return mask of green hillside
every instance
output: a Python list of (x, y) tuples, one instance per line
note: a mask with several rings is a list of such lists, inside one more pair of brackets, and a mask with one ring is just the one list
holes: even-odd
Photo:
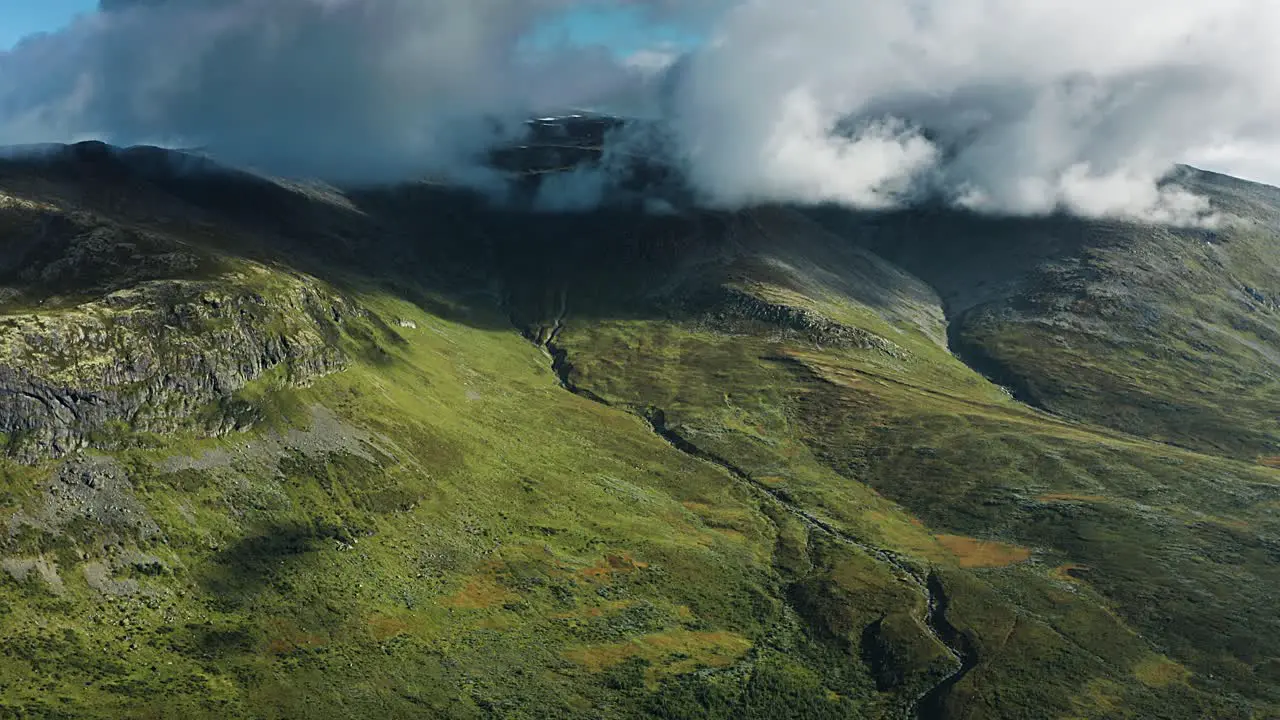
[(78, 146), (51, 160), (0, 162), (0, 430), (6, 452), (0, 475), (0, 717), (897, 718), (1266, 718), (1280, 716), (1280, 433), (1275, 364), (1280, 357), (1280, 192), (1188, 170), (1182, 179), (1236, 220), (1215, 230), (1177, 230), (1052, 218), (1000, 221), (932, 211), (871, 216), (780, 208), (653, 215), (616, 210), (576, 216), (526, 214), (428, 184), (347, 193), (235, 174), (170, 174), (150, 151)]

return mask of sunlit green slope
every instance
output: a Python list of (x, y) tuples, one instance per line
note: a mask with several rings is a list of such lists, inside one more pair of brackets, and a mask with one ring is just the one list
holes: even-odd
[[(57, 162), (0, 166), (0, 240), (8, 249), (0, 330), (0, 412), (8, 455), (0, 484), (0, 714), (37, 717), (1264, 718), (1280, 713), (1280, 625), (1271, 609), (1280, 580), (1280, 476), (1263, 452), (1272, 430), (1221, 440), (1267, 414), (1269, 386), (1258, 383), (1236, 408), (1218, 399), (1234, 391), (1220, 373), (1189, 374), (1197, 355), (1143, 367), (1110, 345), (1074, 342), (1069, 356), (1043, 347), (1040, 322), (994, 312), (1048, 265), (1104, 256), (1060, 243), (1020, 263), (997, 251), (973, 270), (939, 262), (890, 219), (814, 216), (775, 207), (736, 214), (533, 216), (488, 209), (473, 199), (426, 186), (348, 194), (239, 176), (176, 176), (83, 148)], [(1102, 380), (1143, 371), (1176, 396), (1207, 409), (1193, 417), (1129, 400)], [(1056, 378), (1090, 361), (1077, 393), (1027, 395), (1007, 378)], [(1180, 286), (1128, 275), (1135, 298), (1182, 298)], [(1165, 233), (1118, 229), (1154, 258)], [(1269, 248), (1257, 230), (1239, 236), (1234, 247)], [(1183, 332), (1173, 324), (1144, 336), (1154, 342)], [(997, 293), (978, 272), (1005, 272)], [(1231, 325), (1212, 313), (1199, 316), (1207, 328)], [(1017, 399), (964, 362), (1011, 386)], [(1105, 404), (1139, 406), (1121, 418)], [(1252, 372), (1229, 352), (1219, 362)]]

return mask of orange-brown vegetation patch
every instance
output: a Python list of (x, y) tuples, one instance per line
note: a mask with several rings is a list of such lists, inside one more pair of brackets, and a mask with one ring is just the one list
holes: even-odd
[(581, 570), (581, 574), (590, 579), (598, 581), (608, 581), (616, 575), (627, 575), (649, 567), (648, 563), (635, 560), (630, 554), (624, 553), (620, 554), (611, 554), (605, 557), (604, 561), (594, 566)]
[(1152, 656), (1138, 663), (1134, 669), (1134, 673), (1140, 682), (1150, 687), (1162, 688), (1177, 683), (1185, 682), (1191, 674), (1185, 667), (1163, 656)]
[(705, 667), (725, 667), (738, 660), (751, 646), (750, 641), (741, 635), (728, 632), (694, 632), (682, 629), (668, 632), (646, 635), (627, 642), (586, 646), (567, 650), (565, 658), (595, 673), (633, 658), (642, 658), (662, 667), (652, 669), (653, 674), (677, 674)]
[(282, 618), (274, 618), (264, 623), (264, 629), (268, 639), (266, 649), (267, 654), (280, 655), (288, 654), (299, 650), (320, 647), (327, 644), (327, 639), (320, 635), (306, 632), (300, 629), (290, 620)]
[(935, 538), (955, 557), (962, 568), (989, 568), (1004, 567), (1022, 562), (1030, 558), (1031, 553), (1029, 549), (1002, 542), (982, 540), (970, 537), (953, 535), (939, 535)]
[(460, 592), (444, 600), (446, 606), (463, 609), (483, 609), (497, 606), (512, 600), (516, 597), (511, 591), (501, 585), (493, 578), (487, 575), (472, 577)]
[(1272, 468), (1280, 469), (1280, 456), (1259, 456), (1257, 459), (1257, 463), (1264, 466)]
[(380, 642), (404, 634), (409, 631), (410, 625), (401, 618), (379, 614), (374, 614), (368, 620), (369, 631), (373, 638)]

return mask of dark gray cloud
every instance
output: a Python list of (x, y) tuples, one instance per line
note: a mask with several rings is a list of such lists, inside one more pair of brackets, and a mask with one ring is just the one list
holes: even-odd
[(465, 170), (465, 159), (488, 142), (503, 123), (541, 108), (600, 101), (626, 92), (641, 80), (603, 48), (525, 50), (520, 41), (538, 22), (571, 4), (566, 0), (352, 0), (102, 0), (102, 11), (59, 33), (33, 38), (0, 59), (0, 141), (14, 143), (99, 137), (112, 142), (202, 146), (228, 160), (282, 172), (351, 178), (394, 177), (436, 169)]
[[(1065, 208), (1089, 215), (1123, 215), (1190, 223), (1205, 209), (1199, 199), (1156, 183), (1179, 161), (1280, 182), (1280, 43), (1280, 5), (1268, 0), (804, 0), (466, 0), (101, 0), (102, 10), (57, 33), (32, 39), (0, 58), (0, 142), (14, 143), (99, 137), (115, 142), (199, 145), (230, 161), (282, 172), (369, 179), (439, 172), (464, 177), (477, 170), (473, 158), (507, 122), (549, 107), (604, 106), (667, 117), (674, 138), (670, 148), (706, 202), (730, 206), (761, 201), (834, 201), (862, 207), (892, 207), (924, 191), (943, 194), (955, 203), (996, 212), (1039, 213)], [(652, 17), (704, 30), (708, 42), (687, 56), (661, 44), (621, 59), (603, 48), (529, 48), (529, 30), (572, 7), (643, 6)], [(599, 195), (602, 179), (585, 174), (561, 179), (562, 192), (544, 197), (548, 206), (580, 207)]]

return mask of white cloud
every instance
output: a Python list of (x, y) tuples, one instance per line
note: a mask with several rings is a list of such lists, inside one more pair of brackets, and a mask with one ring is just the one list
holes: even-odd
[[(1238, 151), (1280, 146), (1280, 83), (1272, 69), (1280, 66), (1280, 51), (1272, 40), (1280, 30), (1280, 5), (1266, 0), (1180, 1), (1126, 0), (808, 0), (802, 4), (777, 0), (744, 0), (722, 19), (706, 48), (686, 61), (677, 95), (677, 129), (701, 189), (728, 202), (760, 196), (801, 201), (838, 199), (856, 206), (877, 206), (906, 184), (923, 182), (960, 203), (997, 212), (1044, 213), (1063, 208), (1090, 215), (1123, 215), (1182, 222), (1197, 218), (1204, 205), (1174, 190), (1159, 190), (1156, 182), (1178, 162), (1211, 159), (1210, 166), (1280, 182), (1280, 155), (1264, 160)], [(896, 149), (879, 135), (870, 146), (822, 135), (821, 129), (881, 122), (921, 127), (933, 150), (926, 153), (920, 135), (898, 136)], [(806, 98), (804, 112), (797, 116), (796, 97)]]
[(668, 45), (660, 45), (648, 48), (634, 52), (623, 59), (623, 65), (638, 70), (647, 74), (656, 74), (668, 70), (679, 58), (682, 53), (677, 49)]
[[(1064, 208), (1085, 214), (1189, 222), (1204, 215), (1203, 201), (1157, 183), (1179, 161), (1280, 184), (1280, 26), (1280, 2), (1254, 0), (650, 0), (653, 17), (705, 31), (706, 45), (679, 59), (662, 45), (618, 59), (599, 48), (555, 48), (522, 54), (520, 38), (547, 18), (576, 6), (636, 5), (616, 0), (115, 0), (114, 9), (84, 18), (65, 31), (33, 40), (0, 57), (0, 142), (31, 142), (97, 135), (116, 142), (155, 141), (199, 144), (230, 160), (279, 171), (385, 178), (466, 167), (495, 134), (489, 118), (514, 118), (541, 108), (579, 106), (665, 112), (671, 125), (674, 153), (706, 202), (727, 205), (767, 201), (836, 201), (860, 207), (885, 207), (926, 189), (973, 208), (995, 212), (1044, 213)], [(573, 176), (562, 183), (576, 206), (595, 196), (597, 179)]]
[(815, 202), (840, 202), (864, 208), (883, 208), (897, 204), (909, 191), (916, 176), (936, 163), (936, 148), (914, 130), (892, 118), (877, 118), (845, 135), (835, 131), (839, 118), (823, 110), (821, 100), (802, 87), (777, 100), (777, 104), (728, 127), (687, 113), (680, 120), (682, 146), (692, 183), (714, 204), (738, 205), (787, 199)]

